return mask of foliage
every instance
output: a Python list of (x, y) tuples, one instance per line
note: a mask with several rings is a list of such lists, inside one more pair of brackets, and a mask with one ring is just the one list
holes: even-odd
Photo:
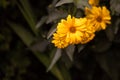
[(120, 9), (120, 0), (100, 0), (99, 5), (102, 6), (106, 6), (107, 8), (110, 12), (111, 20), (111, 24), (107, 25), (107, 29), (95, 32), (95, 36), (94, 39), (89, 42), (85, 44), (80, 44), (70, 45), (67, 47), (62, 49), (55, 47), (53, 43), (52, 44), (53, 35), (56, 31), (57, 26), (61, 19), (66, 19), (66, 18), (69, 14), (77, 18), (81, 18), (85, 17), (85, 7), (91, 8), (92, 7), (88, 2), (88, 0), (54, 0), (50, 1), (46, 0), (43, 1), (39, 0), (0, 0), (0, 80), (119, 80), (120, 78), (120, 49), (119, 51), (120, 43)]

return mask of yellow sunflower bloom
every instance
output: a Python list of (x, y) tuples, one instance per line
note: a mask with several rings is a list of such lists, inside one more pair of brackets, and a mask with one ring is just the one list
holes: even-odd
[(95, 29), (97, 31), (106, 29), (107, 24), (108, 24), (112, 23), (110, 22), (111, 18), (109, 10), (105, 7), (104, 6), (102, 7), (92, 7), (92, 9), (87, 8), (85, 9), (86, 17), (90, 23), (91, 24), (93, 25), (93, 29)]
[(90, 42), (95, 36), (95, 34), (93, 33), (88, 33), (86, 32), (82, 38), (81, 43), (82, 44), (84, 44)]
[(67, 19), (66, 20), (64, 19), (63, 18), (59, 24), (58, 22), (57, 29), (56, 33), (53, 34), (53, 38), (52, 43), (54, 43), (55, 46), (59, 48), (64, 48), (71, 44), (77, 44), (81, 43), (79, 44), (84, 44), (88, 42), (94, 38), (95, 34), (94, 35), (95, 30), (92, 29), (92, 26), (94, 25), (89, 24), (88, 20), (86, 19), (88, 18), (79, 18), (71, 17), (71, 15), (68, 15)]
[(88, 19), (85, 20), (87, 20), (85, 24), (86, 26), (85, 30), (86, 28), (86, 30), (82, 32), (84, 33), (82, 37), (80, 38), (82, 39), (80, 43), (83, 44), (85, 44), (91, 41), (95, 36), (95, 31), (96, 31), (93, 26), (92, 23), (91, 25)]
[(83, 18), (78, 18), (72, 17), (72, 19), (70, 15), (68, 15), (67, 20), (62, 19), (60, 23), (58, 24), (57, 29), (57, 34), (58, 32), (61, 36), (66, 35), (66, 42), (68, 42), (70, 44), (76, 44), (80, 43), (82, 39), (81, 40), (81, 35), (82, 37), (84, 33), (82, 32), (86, 30), (85, 27), (87, 26), (84, 25), (87, 19)]
[(60, 36), (59, 34), (55, 33), (54, 32), (53, 37), (52, 43), (54, 43), (54, 45), (58, 48), (64, 48), (68, 46), (68, 44), (65, 40), (65, 36)]
[(98, 6), (99, 4), (99, 0), (90, 0), (88, 1), (91, 6)]

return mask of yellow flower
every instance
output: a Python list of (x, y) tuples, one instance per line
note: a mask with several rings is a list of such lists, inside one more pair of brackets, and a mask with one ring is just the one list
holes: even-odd
[(76, 44), (80, 43), (82, 39), (81, 40), (81, 35), (82, 37), (84, 33), (82, 32), (86, 30), (85, 27), (87, 26), (84, 25), (87, 19), (83, 18), (78, 18), (72, 17), (72, 19), (70, 15), (68, 15), (67, 20), (62, 19), (60, 23), (58, 24), (57, 29), (57, 33), (58, 33), (62, 36), (66, 36), (66, 40), (65, 38), (66, 42), (68, 42), (70, 44)]
[(86, 18), (89, 20), (87, 21), (91, 23), (88, 23), (93, 25), (93, 29), (97, 31), (106, 29), (107, 24), (108, 24), (112, 23), (110, 22), (111, 18), (109, 10), (105, 7), (92, 7), (92, 9), (87, 8), (85, 9), (86, 17)]
[(89, 4), (92, 6), (98, 6), (99, 4), (99, 0), (89, 0)]
[(52, 43), (54, 43), (54, 45), (58, 48), (64, 48), (68, 46), (68, 44), (65, 40), (65, 36), (60, 36), (59, 34), (55, 33), (54, 32), (53, 37)]
[(82, 44), (88, 43), (89, 42), (94, 38), (95, 34), (93, 33), (88, 33), (86, 32), (82, 38), (81, 43)]
[(62, 19), (60, 23), (58, 23), (56, 33), (53, 34), (53, 38), (52, 43), (54, 43), (55, 46), (59, 48), (64, 48), (71, 44), (80, 44), (78, 43), (84, 44), (88, 42), (94, 38), (95, 34), (94, 35), (95, 30), (92, 29), (92, 26), (94, 25), (89, 24), (88, 20), (86, 19), (88, 18), (79, 18), (71, 17), (71, 15), (68, 15), (67, 20), (63, 19)]

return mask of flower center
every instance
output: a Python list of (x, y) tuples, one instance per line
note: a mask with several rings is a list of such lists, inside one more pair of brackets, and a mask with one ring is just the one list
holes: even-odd
[(102, 18), (103, 17), (99, 16), (95, 19), (99, 22), (102, 22)]
[(71, 33), (75, 33), (76, 32), (76, 28), (74, 27), (70, 27), (70, 31)]

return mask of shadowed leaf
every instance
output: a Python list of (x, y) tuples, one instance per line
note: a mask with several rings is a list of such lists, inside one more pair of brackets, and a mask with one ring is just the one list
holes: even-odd
[(46, 21), (48, 17), (47, 16), (43, 16), (40, 21), (38, 21), (37, 25), (36, 23), (36, 28), (40, 28)]
[(111, 53), (106, 54), (98, 55), (97, 54), (96, 59), (97, 61), (103, 70), (109, 75), (112, 80), (119, 80), (118, 77), (119, 76), (118, 69), (118, 64), (116, 60), (114, 59), (116, 59), (115, 56), (111, 56)]
[[(13, 29), (13, 30), (21, 39), (27, 47), (30, 47), (34, 40), (34, 38), (30, 32), (28, 31), (26, 31), (26, 29), (24, 27), (14, 23), (10, 22), (7, 23), (10, 25), (11, 29)], [(44, 66), (48, 67), (50, 62), (49, 57), (44, 54), (40, 53), (37, 52), (31, 49), (31, 50), (36, 57), (37, 57), (39, 61), (43, 63)], [(61, 72), (58, 68), (59, 67), (55, 66), (49, 71), (51, 71), (53, 75), (55, 75), (58, 79), (59, 80), (64, 80), (64, 79)], [(62, 51), (59, 50), (55, 53), (59, 53), (62, 54), (60, 52)]]
[(105, 31), (107, 36), (110, 42), (111, 41), (114, 39), (114, 32), (111, 26), (109, 26)]
[(21, 0), (20, 0), (21, 6), (18, 1), (17, 3), (18, 7), (26, 20), (31, 29), (35, 35), (37, 35), (37, 31), (35, 27), (36, 22), (35, 17), (33, 14), (29, 4), (28, 0), (21, 1)]
[(85, 7), (91, 7), (88, 2), (88, 0), (74, 0), (74, 5), (75, 3), (76, 7), (84, 10)]
[(113, 16), (115, 13), (115, 15), (119, 15), (120, 13), (120, 0), (110, 0), (110, 8), (112, 12)]
[(84, 49), (86, 45), (78, 45), (78, 51), (79, 53)]
[(56, 30), (56, 25), (52, 27), (49, 31), (47, 35), (47, 39), (49, 39), (53, 34)]
[[(111, 44), (112, 43), (107, 40), (103, 40), (101, 41), (95, 45), (93, 46), (92, 47), (93, 51), (97, 52), (101, 52), (100, 53), (105, 51), (109, 49), (111, 45)], [(104, 45), (104, 46), (103, 47), (103, 45)]]
[(56, 22), (58, 19), (65, 18), (66, 17), (68, 13), (62, 10), (53, 9), (55, 10), (50, 13), (46, 22), (47, 24), (52, 22)]
[(56, 7), (60, 6), (67, 3), (72, 3), (74, 1), (72, 0), (60, 0), (56, 5)]
[(32, 50), (37, 51), (44, 52), (45, 51), (47, 46), (49, 43), (47, 40), (41, 40), (43, 41), (39, 41), (32, 45), (31, 48)]
[(27, 46), (30, 46), (33, 42), (35, 38), (34, 38), (33, 34), (32, 34), (23, 27), (20, 25), (10, 22), (7, 23), (10, 25), (10, 26), (17, 34), (23, 41)]
[(117, 33), (119, 30), (120, 20), (119, 18), (116, 22), (115, 20), (115, 25), (112, 26), (115, 26), (114, 33), (114, 34), (118, 34)]
[(60, 59), (61, 55), (61, 49), (57, 49), (55, 54), (47, 70), (48, 71), (50, 71), (58, 60)]
[(65, 49), (68, 56), (71, 61), (73, 61), (73, 55), (75, 48), (75, 46), (73, 45), (68, 46), (66, 49)]

